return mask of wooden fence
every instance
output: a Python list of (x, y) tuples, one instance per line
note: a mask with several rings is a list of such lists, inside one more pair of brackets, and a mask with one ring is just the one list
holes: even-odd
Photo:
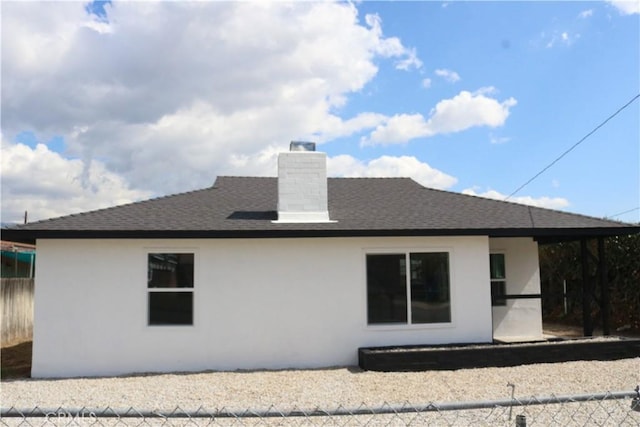
[(0, 298), (1, 318), (1, 341), (3, 346), (7, 344), (15, 343), (32, 339), (33, 321), (33, 309), (34, 279), (26, 278), (1, 278)]

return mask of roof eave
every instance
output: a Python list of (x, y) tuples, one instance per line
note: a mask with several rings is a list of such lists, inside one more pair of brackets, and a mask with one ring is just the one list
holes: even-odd
[(640, 233), (640, 226), (623, 226), (619, 227), (571, 228), (516, 228), (482, 229), (355, 229), (348, 230), (340, 229), (297, 229), (243, 230), (41, 230), (19, 229), (2, 229), (3, 239), (24, 243), (34, 244), (37, 239), (175, 239), (188, 239), (279, 238), (366, 237), (449, 236), (525, 237), (534, 238), (542, 243), (552, 241), (627, 235)]

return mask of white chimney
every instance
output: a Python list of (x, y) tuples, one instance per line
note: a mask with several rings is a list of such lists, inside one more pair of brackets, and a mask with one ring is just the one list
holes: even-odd
[(291, 143), (289, 152), (280, 153), (278, 157), (278, 219), (278, 223), (330, 222), (328, 211), (328, 199), (326, 169), (326, 153), (315, 152), (315, 143), (299, 142), (295, 141)]

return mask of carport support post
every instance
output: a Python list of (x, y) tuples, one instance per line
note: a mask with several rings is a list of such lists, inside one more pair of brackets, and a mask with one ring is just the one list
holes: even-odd
[(609, 287), (607, 270), (605, 248), (605, 242), (603, 237), (598, 237), (598, 259), (599, 283), (601, 291), (601, 305), (602, 321), (603, 335), (606, 336), (610, 335), (610, 308)]
[(593, 328), (591, 314), (591, 290), (588, 266), (588, 251), (586, 238), (582, 238), (580, 241), (581, 253), (582, 275), (582, 300), (583, 322), (583, 336), (593, 336)]

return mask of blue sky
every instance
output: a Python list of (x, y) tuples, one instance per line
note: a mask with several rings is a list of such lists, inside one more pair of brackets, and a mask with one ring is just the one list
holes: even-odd
[[(229, 3), (215, 2), (61, 3), (3, 2), (2, 23), (2, 222), (19, 221), (27, 209), (32, 220), (67, 214), (209, 186), (217, 175), (275, 175), (276, 154), (286, 149), (290, 140), (314, 140), (327, 155), (331, 176), (410, 176), (427, 186), (495, 198), (505, 198), (640, 93), (640, 2), (544, 2), (489, 2)], [(602, 217), (627, 212), (614, 219), (640, 222), (640, 100), (636, 100), (515, 196), (513, 201)]]

